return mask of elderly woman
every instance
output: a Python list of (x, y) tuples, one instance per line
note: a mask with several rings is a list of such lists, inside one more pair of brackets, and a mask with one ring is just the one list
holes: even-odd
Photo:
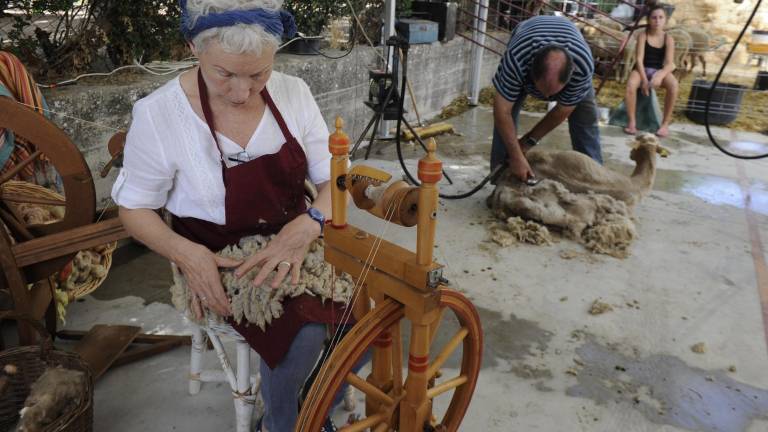
[[(273, 289), (287, 278), (294, 284), (298, 282), (300, 267), (310, 244), (322, 233), (324, 218), (330, 211), (328, 129), (307, 85), (300, 79), (272, 71), (281, 35), (296, 32), (291, 15), (281, 10), (282, 0), (182, 0), (182, 31), (199, 64), (136, 103), (125, 149), (124, 164), (111, 193), (119, 207), (121, 221), (132, 236), (176, 264), (185, 279), (192, 298), (191, 308), (198, 317), (204, 307), (222, 316), (231, 315), (230, 304), (220, 281), (220, 268), (231, 268), (239, 278), (254, 268), (260, 268), (253, 282), (258, 287), (271, 275)], [(292, 431), (297, 417), (297, 394), (317, 359), (326, 335), (326, 325), (341, 316), (340, 306), (305, 295), (283, 301), (284, 313), (263, 331), (256, 326), (230, 322), (261, 356), (262, 395), (266, 410), (261, 427), (272, 432)], [(265, 248), (241, 262), (216, 256), (214, 252), (253, 234), (277, 234)], [(307, 208), (302, 187), (307, 176), (318, 188), (319, 194), (311, 207)], [(163, 207), (173, 215), (170, 228), (154, 210)]]
[(649, 7), (647, 14), (648, 26), (646, 31), (638, 34), (636, 56), (636, 69), (632, 71), (627, 83), (625, 102), (628, 118), (628, 124), (624, 130), (626, 134), (637, 134), (636, 119), (637, 93), (639, 88), (645, 96), (649, 96), (651, 89), (664, 88), (666, 92), (662, 122), (655, 134), (660, 137), (665, 137), (669, 135), (669, 128), (678, 91), (678, 82), (673, 73), (675, 69), (674, 58), (675, 43), (673, 38), (664, 30), (667, 18), (665, 9), (659, 4), (655, 4)]

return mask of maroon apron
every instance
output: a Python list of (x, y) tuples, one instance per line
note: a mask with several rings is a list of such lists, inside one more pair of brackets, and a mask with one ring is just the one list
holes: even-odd
[[(198, 85), (203, 113), (219, 152), (225, 189), (225, 226), (192, 217), (172, 217), (172, 230), (190, 240), (204, 245), (213, 251), (218, 251), (229, 245), (237, 244), (242, 237), (258, 234), (265, 235), (275, 234), (287, 223), (307, 211), (304, 195), (304, 182), (307, 172), (307, 161), (303, 150), (286, 125), (282, 116), (265, 87), (260, 93), (277, 122), (286, 141), (277, 153), (262, 156), (227, 169), (215, 129), (214, 121), (204, 80), (198, 69)], [(283, 315), (271, 322), (264, 331), (254, 324), (243, 321), (240, 325), (230, 318), (226, 321), (234, 327), (260, 355), (270, 368), (274, 368), (289, 349), (295, 335), (306, 323), (338, 323), (344, 312), (342, 303), (327, 302), (323, 303), (317, 298), (306, 294), (283, 300)]]

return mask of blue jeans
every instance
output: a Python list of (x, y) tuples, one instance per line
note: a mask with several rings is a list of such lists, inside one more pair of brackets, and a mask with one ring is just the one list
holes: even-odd
[(310, 374), (321, 352), (327, 333), (325, 324), (310, 323), (304, 326), (295, 337), (287, 353), (276, 367), (272, 369), (262, 360), (260, 364), (261, 384), (261, 392), (265, 407), (265, 413), (261, 424), (270, 432), (290, 432), (294, 430), (298, 415), (298, 395), (305, 381)]
[[(262, 421), (262, 428), (266, 428), (270, 432), (293, 432), (298, 416), (298, 397), (303, 386), (318, 360), (324, 345), (327, 333), (327, 328), (325, 324), (311, 323), (303, 326), (294, 339), (287, 353), (275, 369), (270, 369), (264, 361), (260, 362), (261, 386), (261, 392), (265, 407), (265, 412)], [(370, 360), (370, 351), (365, 354), (354, 368), (355, 373)], [(332, 407), (336, 406), (343, 398), (346, 383), (335, 396)]]
[[(573, 150), (583, 153), (599, 163), (603, 163), (601, 152), (597, 105), (595, 99), (594, 89), (591, 88), (588, 94), (576, 107), (568, 119), (569, 131)], [(506, 162), (508, 158), (507, 149), (498, 131), (494, 127), (491, 155), (491, 171), (499, 164)], [(519, 99), (514, 103), (512, 113), (513, 120), (517, 130), (519, 123), (519, 115), (526, 97), (526, 93), (522, 93)]]

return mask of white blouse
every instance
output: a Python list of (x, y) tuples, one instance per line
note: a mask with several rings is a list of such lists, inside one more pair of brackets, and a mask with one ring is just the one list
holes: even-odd
[[(117, 204), (130, 209), (143, 208), (155, 209), (163, 207), (179, 217), (191, 217), (225, 225), (225, 193), (218, 149), (207, 125), (193, 110), (177, 77), (141, 100), (134, 105), (132, 122), (127, 137), (124, 155), (124, 163), (112, 189), (112, 197)], [(307, 158), (309, 179), (317, 185), (330, 179), (330, 154), (328, 148), (328, 129), (308, 86), (300, 78), (273, 72), (267, 84), (267, 88), (289, 129), (303, 149)], [(245, 149), (249, 159), (278, 152), (286, 141), (271, 111), (268, 108)], [(226, 163), (230, 166), (228, 156), (244, 159), (242, 147), (217, 132)]]

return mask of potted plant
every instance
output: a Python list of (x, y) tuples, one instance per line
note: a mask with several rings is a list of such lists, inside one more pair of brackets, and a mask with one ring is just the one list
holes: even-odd
[(291, 43), (287, 47), (291, 52), (299, 54), (317, 54), (319, 50), (320, 44), (323, 38), (322, 33), (326, 26), (335, 18), (342, 16), (348, 12), (346, 3), (335, 0), (287, 0), (284, 4), (284, 9), (293, 14), (296, 22), (297, 30), (303, 37)]

